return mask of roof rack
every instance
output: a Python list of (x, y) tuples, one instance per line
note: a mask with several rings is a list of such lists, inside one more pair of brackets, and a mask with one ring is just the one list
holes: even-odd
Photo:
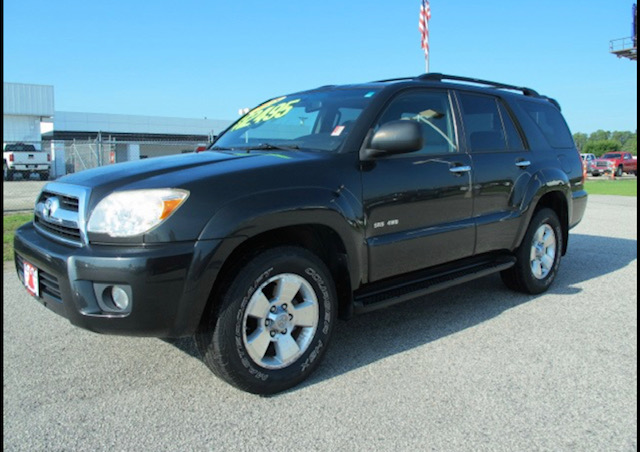
[(397, 78), (394, 78), (390, 79), (378, 80), (371, 83), (380, 83), (391, 82), (407, 80), (413, 80), (416, 78), (414, 77), (401, 77)]
[(417, 80), (428, 81), (436, 81), (440, 82), (443, 80), (449, 80), (460, 81), (484, 85), (502, 89), (506, 89), (520, 91), (526, 96), (540, 97), (539, 93), (530, 88), (511, 85), (495, 82), (480, 79), (437, 73), (426, 73), (414, 78)]

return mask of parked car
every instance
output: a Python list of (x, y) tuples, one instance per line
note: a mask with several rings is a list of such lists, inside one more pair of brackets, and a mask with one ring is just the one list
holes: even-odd
[(165, 337), (194, 336), (204, 361), (217, 376), (245, 391), (266, 394), (282, 391), (303, 381), (317, 367), (331, 341), (336, 319), (385, 307), (498, 272), (508, 288), (529, 294), (544, 293), (554, 281), (569, 243), (569, 230), (581, 222), (587, 203), (581, 159), (557, 102), (528, 88), (475, 79), (434, 73), (413, 77), (343, 86), (328, 86), (276, 97), (249, 111), (225, 131), (206, 151), (124, 163), (78, 172), (46, 185), (36, 200), (33, 221), (17, 229), (15, 236), (15, 264), (18, 275), (33, 298), (75, 325), (99, 333)]
[(595, 161), (595, 167), (604, 172), (609, 174), (613, 171), (616, 177), (621, 177), (625, 172), (629, 174), (637, 175), (637, 161), (630, 152), (610, 152), (606, 153)]
[(592, 153), (580, 153), (581, 157), (586, 166), (586, 170), (587, 174), (594, 176), (601, 176), (602, 172), (595, 164), (597, 157)]
[(6, 181), (13, 181), (18, 174), (27, 180), (33, 174), (37, 174), (41, 180), (48, 180), (50, 172), (50, 153), (37, 149), (33, 144), (19, 143), (10, 143), (4, 145), (3, 152), (3, 179)]

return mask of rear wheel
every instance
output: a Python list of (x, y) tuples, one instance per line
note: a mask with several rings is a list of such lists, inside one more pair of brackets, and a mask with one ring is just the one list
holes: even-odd
[(316, 256), (305, 249), (294, 247), (280, 247), (263, 252), (237, 269), (228, 281), (222, 283), (226, 289), (221, 295), (219, 305), (210, 308), (196, 337), (196, 341), (205, 363), (218, 377), (243, 390), (258, 394), (272, 394), (292, 387), (306, 379), (318, 365), (328, 345), (332, 333), (337, 306), (336, 293), (330, 273), (323, 262)]
[(13, 181), (14, 179), (14, 172), (11, 170), (9, 168), (6, 162), (4, 162), (3, 165), (3, 179), (6, 181)]
[(544, 208), (535, 214), (520, 246), (516, 252), (517, 261), (515, 266), (501, 273), (502, 280), (510, 289), (531, 294), (538, 294), (547, 290), (555, 278), (560, 264), (563, 240), (562, 229), (556, 213), (552, 209)]

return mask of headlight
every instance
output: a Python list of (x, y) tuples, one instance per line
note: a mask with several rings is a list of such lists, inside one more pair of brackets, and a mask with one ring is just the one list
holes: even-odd
[(91, 215), (87, 226), (88, 232), (106, 234), (112, 237), (126, 237), (139, 235), (146, 232), (159, 225), (176, 211), (183, 202), (188, 198), (189, 192), (185, 190), (175, 189), (152, 189), (148, 190), (137, 190), (117, 192), (111, 194), (99, 202)]

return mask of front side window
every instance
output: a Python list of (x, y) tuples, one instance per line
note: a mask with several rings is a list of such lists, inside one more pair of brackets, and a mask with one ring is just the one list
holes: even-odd
[(400, 120), (418, 121), (422, 130), (422, 135), (424, 139), (424, 144), (422, 150), (409, 154), (441, 154), (458, 152), (458, 147), (456, 141), (454, 124), (449, 97), (446, 92), (432, 91), (414, 91), (400, 94), (387, 106), (376, 123), (374, 130), (378, 129), (381, 125), (391, 121)]
[(278, 97), (256, 107), (229, 128), (215, 143), (215, 148), (236, 149), (244, 149), (278, 147), (296, 149), (307, 149), (333, 152), (338, 150), (350, 132), (354, 123), (379, 90), (364, 88), (353, 89), (332, 89), (321, 91), (314, 91)]

